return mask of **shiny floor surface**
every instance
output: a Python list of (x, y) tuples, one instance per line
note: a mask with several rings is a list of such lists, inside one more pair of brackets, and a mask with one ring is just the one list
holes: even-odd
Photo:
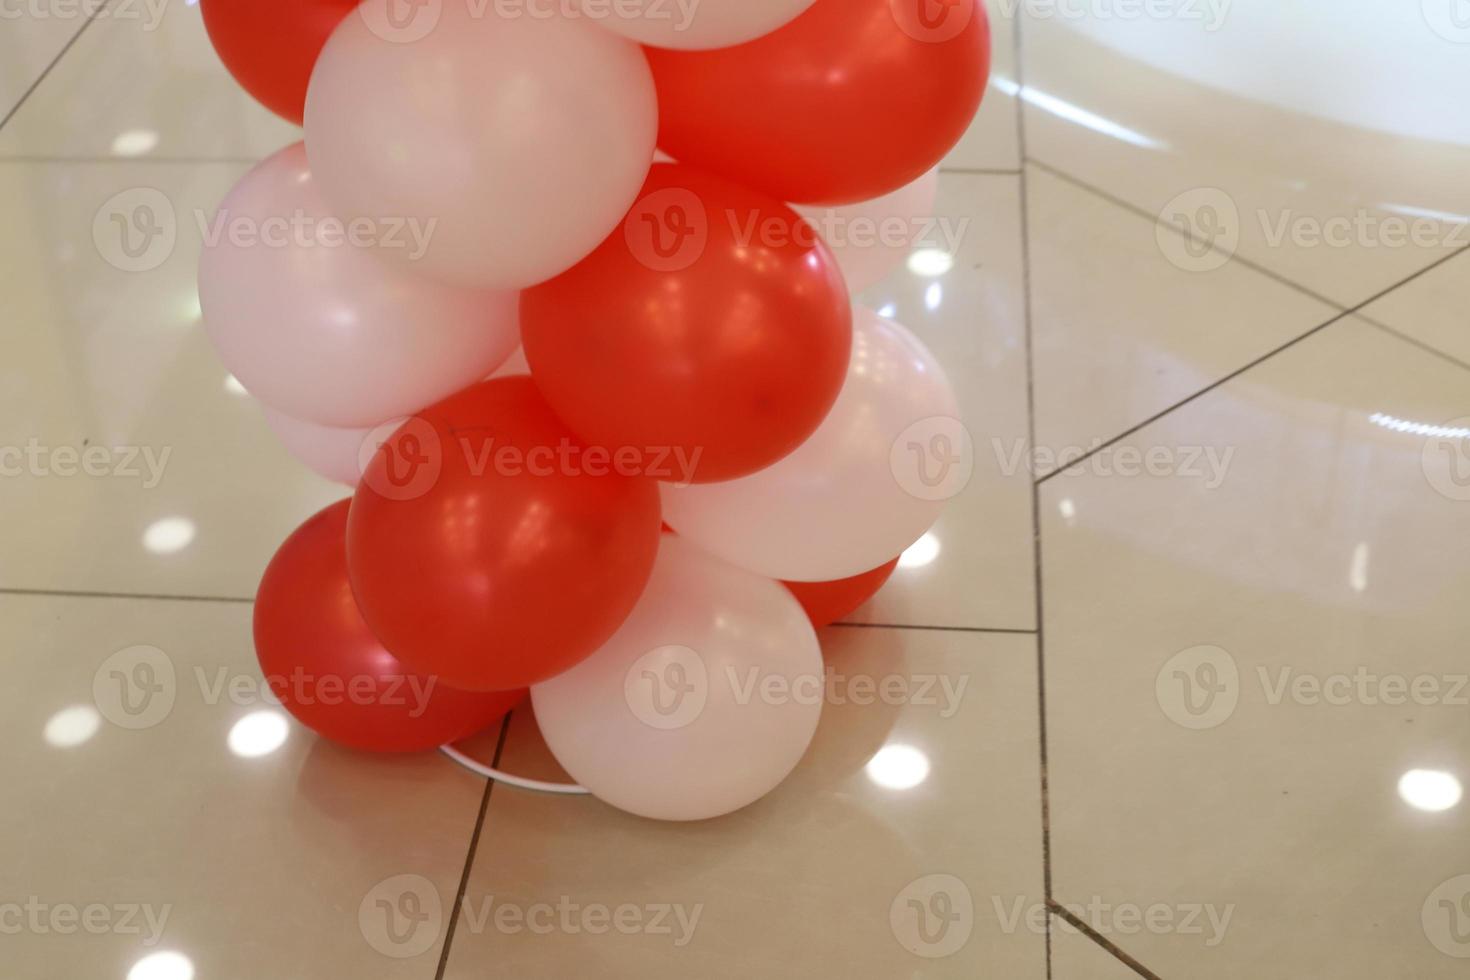
[[(1159, 4), (994, 2), (996, 78), (973, 130), (944, 165), (940, 212), (965, 224), (948, 269), (902, 270), (863, 298), (918, 331), (952, 373), (976, 447), (975, 477), (878, 598), (822, 637), (837, 683), (808, 758), (779, 792), (730, 818), (690, 826), (653, 825), (591, 802), (492, 789), (439, 756), (383, 761), (341, 751), (279, 721), (262, 699), (249, 636), (250, 596), (274, 548), (302, 518), (343, 494), (289, 459), (205, 342), (194, 285), (198, 224), (247, 166), (299, 136), (247, 99), (218, 65), (189, 3), (72, 5), (39, 2), (0, 22), (0, 435), (8, 463), (0, 488), (0, 769), (0, 960), (7, 976), (163, 980), (263, 977), (787, 977), (1239, 980), (1451, 980), (1470, 968), (1470, 644), (1470, 179), (1470, 10), (1462, 0), (1178, 0)], [(173, 209), (177, 236), (135, 272), (107, 239), (106, 217), (147, 191)], [(530, 718), (521, 712), (472, 748), (526, 775), (560, 777)], [(142, 662), (172, 678), (167, 705), (121, 704), (109, 679)], [(844, 682), (895, 679), (902, 695), (861, 704)], [(107, 453), (88, 474), (73, 459), (94, 445)]]

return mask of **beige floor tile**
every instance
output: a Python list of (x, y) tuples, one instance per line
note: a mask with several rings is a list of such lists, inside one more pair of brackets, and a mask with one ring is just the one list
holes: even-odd
[(156, 0), (113, 0), (109, 9), (93, 23), (0, 133), (0, 157), (153, 157), (163, 159), (252, 160), (261, 158), (300, 138), (300, 130), (260, 106), (233, 81), (207, 40), (197, 4)]
[[(344, 494), (290, 459), (271, 436), (255, 403), (231, 389), (199, 322), (195, 275), (201, 240), (195, 212), (210, 213), (245, 167), (233, 164), (183, 165), (131, 163), (77, 164), (0, 162), (0, 208), (8, 217), (0, 233), (0, 295), (7, 297), (0, 334), (0, 486), (5, 496), (5, 520), (0, 522), (0, 587), (249, 597), (275, 548), (302, 519)], [(144, 270), (132, 272), (113, 214), (123, 218)], [(132, 221), (146, 218), (145, 227), (175, 228), (173, 248), (166, 233), (145, 240)], [(80, 464), (86, 450), (94, 449), (90, 476)]]
[(1171, 246), (1180, 236), (1034, 165), (1027, 170), (1038, 473), (1057, 470), (1057, 459), (1073, 458), (1099, 441), (1107, 441), (1336, 315), (1334, 309), (1268, 277), (1235, 264), (1207, 276), (1184, 271), (1167, 261), (1159, 239)]
[(932, 239), (942, 242), (950, 232), (958, 242), (951, 270), (939, 276), (919, 275), (904, 267), (862, 296), (861, 301), (909, 326), (936, 353), (955, 387), (975, 451), (975, 473), (963, 491), (953, 498), (926, 543), (911, 551), (884, 591), (852, 618), (856, 621), (905, 625), (1030, 629), (1035, 627), (1031, 490), (1028, 472), (1007, 468), (1003, 462), (1023, 445), (1027, 433), (1024, 332), (1024, 290), (1021, 264), (1019, 180), (1014, 177), (944, 174), (937, 211), (949, 231), (937, 230)]
[[(987, 90), (980, 110), (963, 139), (949, 154), (943, 164), (947, 170), (1017, 170), (1020, 165), (1017, 120), (1017, 102), (1013, 88), (992, 84)], [(1014, 5), (1005, 0), (986, 0), (985, 5), (990, 20), (992, 37), (992, 78), (1014, 79), (1016, 74), (1016, 55), (1014, 39), (1014, 18), (1009, 14)]]
[(1461, 255), (1442, 264), (1365, 308), (1362, 315), (1462, 362), (1470, 363), (1470, 256)]
[[(83, 21), (76, 15), (60, 15), (41, 7), (42, 17), (21, 7), (8, 8), (0, 38), (0, 119), (4, 118), (17, 106), (24, 95), (82, 27)], [(19, 16), (11, 15), (11, 9), (19, 11)]]
[(1138, 980), (1139, 974), (1130, 967), (1060, 917), (1053, 915), (1051, 939), (1053, 980)]
[[(176, 978), (169, 957), (187, 956), (197, 977), (354, 976), (425, 978), (422, 962), (383, 955), (378, 948), (396, 952), (379, 899), (396, 901), (404, 885), (453, 900), (482, 798), (482, 784), (437, 754), (401, 759), (368, 758), (319, 742), (260, 697), (262, 685), (250, 643), (250, 605), (229, 603), (0, 596), (0, 647), (6, 651), (7, 682), (0, 689), (6, 805), (0, 808), (0, 888), (7, 920), (2, 952), (7, 977)], [(433, 958), (443, 936), (423, 929)]]
[[(1451, 43), (1431, 29), (1423, 13), (1443, 0), (1421, 3), (1237, 0), (1229, 4), (1166, 4), (1166, 10), (1227, 13), (1217, 30), (1202, 18), (1028, 17), (1024, 23), (1026, 152), (1031, 158), (1067, 172), (1153, 215), (1184, 216), (1204, 239), (1346, 306), (1356, 305), (1427, 265), (1447, 249), (1470, 243), (1470, 188), (1462, 178), (1470, 161), (1470, 129), (1456, 100), (1465, 80), (1465, 45)], [(1178, 261), (1206, 276), (1215, 261), (1183, 253)], [(1070, 10), (1121, 9), (1122, 5), (1073, 5)]]
[[(828, 703), (814, 746), (794, 775), (770, 797), (728, 818), (690, 825), (660, 824), (623, 815), (594, 800), (529, 795), (497, 787), (492, 795), (445, 976), (455, 979), (486, 976), (793, 977), (1045, 977), (1044, 911), (1038, 931), (1027, 927), (1042, 899), (1034, 643), (1030, 638), (834, 627), (822, 635), (830, 666), (848, 681), (863, 677), (943, 678), (968, 685), (949, 710), (941, 705)], [(543, 778), (563, 778), (528, 719), (517, 714), (501, 762), (508, 770)], [(634, 905), (651, 927), (653, 906), (669, 907), (673, 934), (642, 928), (594, 934), (581, 929), (579, 915)], [(544, 905), (561, 908), (546, 935), (496, 925), (496, 908), (530, 911)], [(895, 786), (919, 779), (927, 763), (927, 778), (906, 790), (882, 788), (869, 774), (874, 771)]]
[[(1447, 980), (1464, 975), (1470, 864), (1470, 808), (1454, 803), (1455, 788), (1470, 779), (1465, 656), (1470, 555), (1456, 544), (1470, 534), (1470, 469), (1449, 435), (1470, 412), (1470, 373), (1355, 319), (1339, 323), (1124, 441), (1131, 451), (1164, 453), (1153, 475), (1129, 477), (1105, 463), (1083, 463), (1080, 476), (1047, 480), (1042, 495), (1052, 866), (1057, 901), (1165, 909), (1158, 923), (1119, 944), (1161, 976), (1200, 980), (1326, 976), (1355, 980), (1396, 976)], [(1179, 447), (1209, 447), (1229, 460), (1217, 485), (1192, 473)]]

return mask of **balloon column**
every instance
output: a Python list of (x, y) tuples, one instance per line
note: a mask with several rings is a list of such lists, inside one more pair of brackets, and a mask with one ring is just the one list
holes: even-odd
[[(529, 690), (546, 741), (567, 772), (604, 801), (635, 814), (671, 820), (707, 819), (748, 805), (778, 785), (803, 756), (818, 723), (825, 678), (816, 631), (871, 597), (954, 492), (930, 480), (923, 453), (963, 431), (954, 394), (934, 356), (907, 330), (849, 300), (904, 258), (902, 245), (848, 241), (843, 223), (933, 209), (937, 165), (974, 116), (989, 74), (989, 25), (979, 0), (706, 0), (689, 7), (654, 1), (200, 0), (209, 34), (229, 70), (254, 97), (304, 128), (304, 139), (255, 166), (227, 196), (199, 272), (206, 327), (228, 369), (262, 402), (270, 427), (306, 465), (353, 488), (352, 496), (310, 519), (282, 547), (261, 581), (254, 620), (259, 661), (286, 708), (323, 736), (369, 751), (425, 750), (494, 722)], [(389, 702), (388, 690), (422, 692), (413, 706)]]

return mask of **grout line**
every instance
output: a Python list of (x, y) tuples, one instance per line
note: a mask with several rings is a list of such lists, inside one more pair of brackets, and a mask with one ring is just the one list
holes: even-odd
[(102, 0), (97, 7), (28, 88), (22, 94), (19, 99), (0, 120), (0, 129), (4, 128), (45, 80), (51, 72), (87, 29), (107, 8), (111, 0)]
[[(1156, 214), (1150, 215), (1146, 210), (1062, 170), (1034, 158), (1028, 158), (1028, 162), (1052, 175), (1154, 224), (1168, 229), (1182, 238), (1187, 238), (1184, 231), (1172, 223), (1160, 220), (1160, 216)], [(1322, 295), (1282, 275), (1243, 256), (1238, 252), (1230, 252), (1217, 246), (1212, 241), (1210, 250), (1226, 257), (1232, 262), (1266, 277), (1333, 309), (1341, 311), (1346, 309), (1343, 303)]]
[(111, 592), (105, 591), (29, 589), (0, 587), (0, 595), (116, 599), (253, 604), (254, 598), (168, 594)]
[(1067, 922), (1096, 944), (1116, 958), (1146, 980), (1162, 980), (1158, 975), (1149, 970), (1115, 944), (1099, 933), (1060, 904), (1049, 900), (1048, 905), (1053, 914)]
[(1470, 362), (1463, 361), (1441, 350), (1363, 314), (1358, 314), (1359, 319), (1393, 337), (1451, 364), (1470, 371)]
[[(480, 841), (491, 796), (496, 780), (487, 778), (475, 826), (469, 844), (461, 878), (455, 898), (434, 980), (443, 980), (469, 880)], [(499, 767), (514, 711), (503, 717), (502, 726), (491, 765), (495, 768)]]
[(1203, 388), (1095, 447), (1063, 466), (1034, 481), (1038, 487), (1059, 474), (1072, 469), (1098, 453), (1135, 434), (1146, 427), (1233, 380), (1289, 349), (1312, 337), (1333, 325), (1356, 315), (1359, 311), (1390, 293), (1403, 287), (1470, 250), (1470, 246), (1463, 246), (1455, 251), (1447, 254), (1402, 280), (1389, 286), (1352, 307), (1339, 313), (1295, 338), (1260, 356)]
[[(1031, 491), (1033, 550), (1033, 579), (1037, 683), (1043, 889), (1046, 903), (1050, 904), (1052, 897), (1051, 841), (1049, 783), (1049, 751), (1047, 718), (1041, 521), (1039, 484), (1033, 481)], [(1018, 98), (1015, 102), (1017, 143), (1022, 165), (1018, 180), (1020, 217), (1028, 443), (1034, 448), (1036, 441), (1035, 352), (1032, 310), (1032, 272), (1030, 262), (1030, 225), (1028, 179), (1025, 167), (1027, 148), (1024, 105)], [(1024, 90), (1025, 84), (1022, 17), (1018, 16), (1012, 22), (1017, 84)], [(1053, 950), (1052, 923), (1050, 915), (1046, 919), (1044, 956), (1047, 980), (1053, 977)]]
[(905, 624), (850, 622), (836, 622), (828, 625), (835, 628), (881, 629), (955, 632), (975, 634), (1024, 635), (1036, 635), (1037, 629), (945, 626), (936, 626)]

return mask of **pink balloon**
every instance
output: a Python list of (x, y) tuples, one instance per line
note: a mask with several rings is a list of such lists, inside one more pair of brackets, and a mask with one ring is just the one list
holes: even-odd
[(267, 406), (261, 405), (267, 425), (293, 457), (327, 480), (354, 487), (360, 482), (362, 471), (361, 452), (374, 431), (370, 428), (335, 428), (295, 419)]
[(681, 537), (664, 533), (650, 582), (627, 621), (601, 649), (572, 669), (531, 689), (535, 714), (549, 748), (570, 775), (606, 803), (641, 816), (666, 820), (698, 820), (719, 816), (752, 803), (776, 787), (797, 765), (817, 729), (825, 691), (823, 662), (817, 636), (800, 604), (782, 584), (726, 564)]
[(403, 239), (409, 252), (415, 248), (410, 232), (379, 221), (338, 222), (321, 200), (300, 142), (276, 153), (249, 172), (228, 195), (208, 228), (199, 273), (199, 294), (206, 328), (226, 367), (258, 400), (294, 418), (334, 427), (364, 427), (420, 409), (488, 375), (510, 355), (518, 343), (518, 294), (451, 287), (413, 274), (412, 267), (381, 260), (387, 238)]
[(878, 284), (899, 266), (915, 247), (927, 244), (943, 248), (947, 243), (940, 241), (925, 242), (925, 235), (933, 233), (932, 224), (939, 183), (939, 170), (935, 168), (913, 182), (883, 197), (840, 207), (792, 205), (818, 232), (835, 255), (850, 291), (855, 294)]
[(306, 143), (324, 194), (344, 213), (392, 214), (436, 222), (435, 236), (418, 266), (444, 281), (504, 289), (525, 287), (555, 276), (584, 258), (618, 225), (635, 200), (652, 162), (658, 117), (655, 89), (646, 59), (638, 45), (599, 28), (586, 18), (564, 16), (546, 5), (456, 2), (405, 4), (398, 0), (366, 0), (356, 15), (347, 17), (328, 41), (310, 81), (305, 110)]
[(777, 463), (752, 475), (726, 482), (680, 486), (661, 483), (664, 519), (679, 535), (739, 567), (789, 582), (821, 582), (846, 578), (871, 570), (906, 550), (937, 521), (947, 500), (965, 489), (975, 466), (973, 438), (959, 416), (955, 394), (933, 354), (905, 328), (862, 307), (854, 307), (853, 348), (848, 376), (830, 413), (806, 443)]

